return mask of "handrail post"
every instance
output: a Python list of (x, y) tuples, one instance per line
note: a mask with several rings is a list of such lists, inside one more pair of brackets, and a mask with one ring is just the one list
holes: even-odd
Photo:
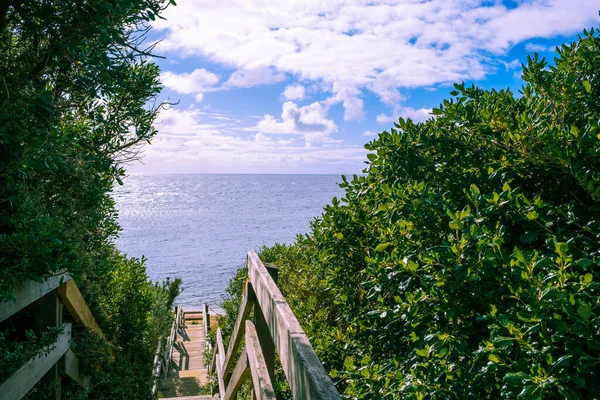
[[(268, 325), (262, 310), (260, 306), (259, 302), (255, 302), (254, 323), (269, 375), (272, 382), (275, 381), (274, 371), (275, 357), (275, 345)], [(271, 264), (269, 265), (265, 265), (266, 269), (276, 285), (278, 282), (279, 269)]]

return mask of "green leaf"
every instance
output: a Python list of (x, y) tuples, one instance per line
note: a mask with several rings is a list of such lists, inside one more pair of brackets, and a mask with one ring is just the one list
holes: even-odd
[(470, 190), (472, 195), (477, 198), (480, 194), (480, 190), (479, 189), (475, 184), (471, 184), (470, 186)]
[(494, 363), (499, 363), (500, 361), (500, 360), (496, 355), (492, 354), (491, 353), (488, 357), (488, 360)]
[(345, 238), (344, 237), (343, 233), (339, 232), (337, 233), (335, 233), (334, 236), (341, 240), (341, 239)]
[(425, 357), (429, 358), (429, 345), (426, 345), (426, 347), (422, 349), (416, 349), (415, 351), (418, 356)]
[(392, 243), (380, 243), (375, 249), (376, 252), (382, 252), (386, 250), (391, 244)]
[(367, 154), (367, 156), (368, 160), (372, 162), (376, 160), (377, 159), (377, 155), (373, 153), (371, 153)]
[(584, 80), (583, 83), (584, 86), (586, 91), (590, 93), (592, 88), (590, 82), (586, 80)]
[(411, 260), (410, 260), (407, 265), (407, 269), (411, 271), (416, 271), (418, 268), (418, 264), (415, 262)]
[(39, 283), (44, 283), (44, 279), (41, 277), (37, 275), (30, 272), (27, 272), (27, 277), (32, 280)]
[(524, 255), (518, 247), (515, 247), (513, 252), (515, 256), (520, 262), (525, 263)]
[(592, 282), (593, 280), (593, 275), (590, 273), (589, 273), (584, 276), (583, 282), (587, 284)]
[(578, 307), (577, 311), (578, 315), (584, 320), (586, 321), (590, 319), (592, 314), (592, 309), (589, 304), (583, 303)]
[(348, 356), (345, 358), (344, 365), (347, 370), (353, 370), (354, 368), (354, 361), (352, 357)]
[(560, 357), (558, 360), (551, 364), (553, 368), (559, 367), (562, 368), (565, 368), (569, 366), (573, 357), (572, 355), (568, 355), (566, 356)]
[(508, 384), (516, 386), (520, 386), (524, 380), (529, 379), (529, 375), (528, 375), (523, 372), (519, 372), (515, 373), (509, 373), (505, 375), (504, 379)]

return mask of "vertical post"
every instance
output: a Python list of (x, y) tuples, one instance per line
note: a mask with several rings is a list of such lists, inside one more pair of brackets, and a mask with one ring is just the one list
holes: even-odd
[(208, 337), (208, 335), (210, 328), (210, 318), (209, 309), (207, 304), (203, 304), (203, 321), (205, 333), (205, 336)]
[[(265, 317), (260, 306), (259, 302), (255, 302), (254, 323), (256, 328), (257, 334), (271, 380), (271, 383), (275, 381), (274, 371), (275, 357), (275, 347), (273, 339), (271, 336), (269, 328)], [(279, 269), (275, 266), (271, 264), (264, 264), (274, 282), (277, 285)]]
[[(58, 289), (55, 289), (39, 299), (35, 304), (35, 312), (32, 325), (34, 330), (39, 333), (46, 331), (48, 327), (58, 327), (62, 326), (62, 305), (58, 296)], [(53, 380), (56, 384), (55, 398), (60, 400), (61, 394), (61, 377), (59, 365), (62, 361), (59, 361), (45, 374), (42, 380), (48, 382)]]

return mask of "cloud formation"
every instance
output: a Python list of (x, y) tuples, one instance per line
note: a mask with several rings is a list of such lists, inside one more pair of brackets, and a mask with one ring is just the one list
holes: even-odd
[(219, 82), (219, 76), (210, 72), (203, 68), (199, 69), (195, 69), (190, 73), (186, 73), (178, 74), (168, 71), (165, 72), (160, 75), (160, 79), (163, 84), (170, 89), (182, 94), (200, 94), (204, 92), (214, 90), (214, 86)]
[(290, 85), (286, 87), (283, 93), (283, 95), (286, 99), (291, 100), (302, 100), (305, 96), (305, 87), (301, 85), (297, 84), (293, 85)]
[(328, 119), (327, 114), (328, 109), (318, 102), (313, 103), (302, 107), (293, 102), (289, 101), (283, 104), (281, 116), (281, 120), (277, 120), (274, 116), (267, 114), (257, 123), (256, 128), (260, 132), (272, 134), (290, 134), (303, 135), (308, 142), (323, 141), (331, 141), (328, 139), (330, 134), (337, 131), (337, 127), (333, 120)]
[[(248, 135), (247, 131), (255, 129), (240, 127), (242, 122), (233, 117), (218, 113), (203, 111), (193, 107), (183, 110), (169, 109), (162, 112), (156, 127), (162, 132), (153, 141), (152, 145), (145, 148), (144, 169), (137, 165), (128, 168), (131, 173), (137, 171), (168, 173), (173, 172), (238, 172), (242, 170), (248, 173), (263, 173), (276, 171), (282, 173), (303, 171), (307, 173), (322, 173), (325, 165), (330, 172), (345, 173), (356, 170), (356, 166), (362, 165), (367, 151), (361, 145), (343, 145), (332, 140), (324, 147), (316, 147), (306, 146), (304, 140), (298, 140), (294, 137), (259, 132)], [(298, 120), (305, 119), (309, 124), (313, 117), (319, 119), (316, 105), (310, 110), (299, 111)], [(306, 135), (325, 134), (326, 130), (314, 132), (310, 130)]]
[(379, 114), (376, 119), (377, 122), (381, 124), (387, 124), (398, 121), (399, 117), (406, 119), (410, 119), (416, 122), (422, 122), (432, 117), (432, 109), (426, 108), (415, 109), (410, 107), (399, 107), (394, 110), (394, 115)]
[[(343, 103), (346, 120), (364, 118), (362, 94), (364, 90), (374, 92), (385, 104), (397, 105), (402, 98), (399, 90), (470, 79), (481, 79), (496, 67), (488, 62), (490, 54), (499, 55), (506, 53), (512, 45), (532, 38), (571, 34), (597, 21), (597, 2), (592, 0), (532, 0), (528, 2), (517, 2), (515, 7), (506, 7), (501, 1), (467, 0), (359, 0), (347, 1), (295, 0), (267, 3), (257, 0), (234, 0), (219, 2), (204, 0), (189, 0), (165, 11), (166, 21), (158, 21), (154, 26), (164, 31), (165, 39), (159, 45), (161, 51), (206, 57), (212, 61), (242, 71), (271, 71), (272, 77), (284, 74), (322, 83), (330, 95), (329, 103)], [(239, 86), (249, 85), (256, 81), (247, 74), (236, 80)], [(181, 90), (187, 90), (171, 82)]]
[(235, 71), (224, 85), (225, 88), (232, 87), (243, 87), (243, 88), (276, 83), (285, 80), (285, 74), (274, 72), (273, 68), (261, 67), (251, 69), (242, 69)]

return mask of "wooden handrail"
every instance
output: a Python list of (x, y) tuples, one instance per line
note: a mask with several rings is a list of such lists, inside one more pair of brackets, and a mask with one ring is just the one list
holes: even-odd
[(25, 396), (31, 389), (60, 359), (69, 350), (72, 330), (71, 324), (66, 323), (62, 325), (63, 331), (59, 336), (54, 344), (54, 348), (48, 352), (43, 350), (29, 360), (0, 385), (0, 392), (2, 399), (9, 400), (19, 400)]
[(175, 317), (173, 322), (170, 334), (166, 344), (164, 357), (163, 357), (165, 365), (164, 370), (164, 376), (167, 377), (169, 371), (170, 363), (172, 356), (173, 347), (176, 340), (177, 334), (183, 322), (183, 311), (181, 305), (177, 305), (175, 311)]
[[(298, 321), (281, 293), (269, 271), (252, 250), (247, 256), (248, 277), (242, 293), (242, 300), (226, 353), (225, 354), (220, 328), (217, 332), (217, 344), (209, 371), (216, 370), (221, 399), (227, 400), (235, 397), (237, 391), (250, 370), (256, 399), (274, 399), (271, 370), (273, 354), (264, 352), (275, 346), (294, 399), (298, 400), (319, 399), (341, 399), (330, 378), (313, 349)], [(246, 346), (231, 374), (230, 369), (241, 342), (245, 336)], [(256, 327), (247, 319), (254, 307), (255, 314)], [(265, 337), (269, 338), (270, 342), (265, 342)]]
[(256, 329), (254, 325), (251, 321), (247, 320), (245, 329), (246, 339), (246, 349), (252, 377), (253, 385), (255, 389), (255, 396), (257, 400), (265, 399), (268, 400), (276, 400), (275, 392), (271, 380), (267, 366), (258, 337)]
[(55, 276), (47, 277), (42, 283), (31, 280), (25, 282), (17, 286), (14, 296), (16, 301), (8, 302), (4, 302), (0, 303), (0, 323), (22, 309), (54, 290), (66, 282), (72, 279), (70, 275), (64, 273)]
[(56, 372), (59, 359), (64, 359), (62, 374), (85, 387), (89, 382), (89, 378), (81, 373), (79, 367), (79, 358), (70, 350), (72, 326), (67, 323), (62, 324), (62, 313), (61, 302), (65, 307), (76, 323), (82, 325), (104, 338), (104, 335), (73, 279), (67, 273), (46, 278), (42, 283), (30, 281), (18, 286), (15, 292), (15, 301), (1, 303), (0, 310), (0, 321), (7, 319), (22, 309), (37, 301), (45, 305), (38, 312), (39, 321), (35, 319), (40, 327), (51, 326), (62, 326), (63, 332), (58, 338), (53, 349), (49, 352), (42, 350), (0, 384), (0, 391), (2, 399), (21, 399), (53, 366)]

